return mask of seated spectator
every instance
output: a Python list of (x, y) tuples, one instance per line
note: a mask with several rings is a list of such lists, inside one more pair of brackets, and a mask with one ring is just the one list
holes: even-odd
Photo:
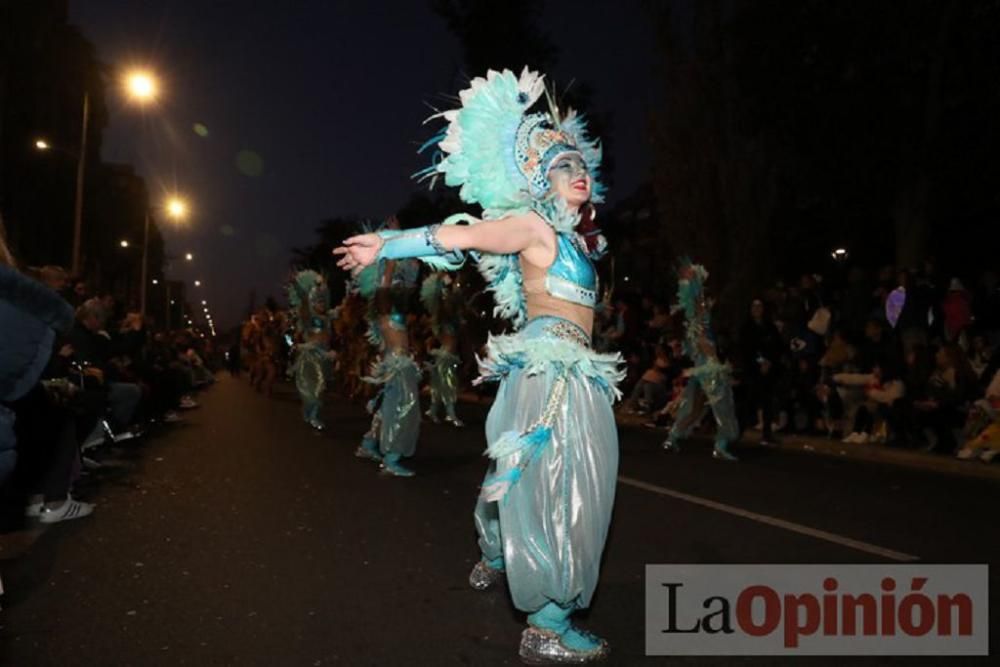
[(993, 361), (994, 351), (990, 345), (986, 336), (983, 331), (976, 331), (971, 335), (968, 356), (969, 363), (973, 371), (981, 384), (990, 382), (990, 376), (986, 372), (990, 367)]
[(902, 399), (905, 393), (905, 385), (892, 368), (876, 366), (871, 373), (840, 373), (833, 376), (834, 382), (840, 386), (860, 388), (861, 400), (849, 410), (850, 432), (842, 441), (846, 443), (886, 442), (889, 438), (891, 424), (895, 422), (893, 409), (897, 402)]
[(641, 376), (635, 386), (628, 402), (627, 411), (639, 414), (643, 414), (661, 409), (668, 401), (670, 394), (670, 387), (674, 376), (673, 361), (669, 348), (664, 345), (658, 344), (655, 348), (655, 356), (652, 364)]
[(929, 441), (925, 451), (936, 451), (953, 452), (956, 448), (955, 432), (963, 426), (965, 419), (965, 406), (974, 385), (974, 376), (960, 348), (955, 345), (947, 345), (940, 348), (935, 355), (935, 368), (928, 381), (924, 397), (916, 399), (913, 404), (916, 423)]
[(104, 329), (107, 315), (104, 307), (99, 299), (90, 299), (77, 309), (76, 321), (69, 335), (69, 341), (74, 350), (74, 360), (84, 367), (86, 374), (94, 379), (97, 385), (105, 390), (107, 403), (115, 423), (121, 430), (131, 425), (142, 395), (141, 389), (136, 383), (125, 381), (120, 366), (112, 363), (112, 342), (110, 336)]
[(93, 510), (91, 505), (73, 500), (68, 495), (70, 477), (76, 454), (75, 432), (69, 427), (72, 422), (50, 409), (48, 397), (39, 382), (49, 358), (57, 331), (67, 331), (72, 324), (72, 308), (53, 291), (18, 272), (12, 255), (8, 249), (0, 226), (0, 321), (3, 325), (0, 329), (0, 484), (5, 483), (17, 467), (18, 472), (31, 468), (39, 470), (42, 483), (31, 485), (31, 491), (41, 491), (42, 495), (34, 510), (43, 522), (50, 523), (86, 516)]
[(991, 462), (1000, 452), (1000, 369), (994, 375), (983, 397), (974, 403), (966, 423), (963, 434), (966, 439), (964, 446), (956, 455), (959, 459), (969, 459), (977, 457), (986, 462)]

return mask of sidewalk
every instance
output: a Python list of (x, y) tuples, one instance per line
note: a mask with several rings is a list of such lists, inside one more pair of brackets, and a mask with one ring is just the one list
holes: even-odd
[[(883, 444), (847, 444), (835, 439), (786, 433), (779, 433), (780, 443), (774, 448), (784, 450), (817, 455), (864, 461), (961, 476), (1000, 481), (1000, 464), (986, 464), (977, 459), (965, 461), (946, 455), (889, 447)], [(666, 438), (666, 428), (651, 429), (643, 425), (651, 420), (648, 416), (624, 414), (616, 411), (618, 427), (660, 433)], [(459, 395), (459, 401), (483, 405), (483, 399), (472, 392), (464, 392)], [(747, 431), (740, 442), (756, 444), (761, 436), (756, 431)]]
[[(788, 433), (777, 433), (780, 443), (773, 448), (784, 450), (865, 461), (963, 476), (1000, 481), (1000, 465), (988, 464), (977, 460), (960, 460), (952, 456), (892, 447), (881, 444), (858, 444), (842, 443), (837, 439)], [(652, 429), (643, 425), (650, 421), (649, 416), (620, 414), (616, 413), (617, 421), (620, 427), (653, 431), (666, 434), (666, 428)], [(757, 444), (761, 435), (755, 431), (747, 430), (740, 442)]]

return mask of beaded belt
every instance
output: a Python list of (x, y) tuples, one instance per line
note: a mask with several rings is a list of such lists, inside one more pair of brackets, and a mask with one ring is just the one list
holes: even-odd
[(569, 341), (586, 348), (591, 348), (591, 338), (578, 326), (565, 321), (561, 321), (545, 327), (545, 332), (550, 335), (560, 339)]

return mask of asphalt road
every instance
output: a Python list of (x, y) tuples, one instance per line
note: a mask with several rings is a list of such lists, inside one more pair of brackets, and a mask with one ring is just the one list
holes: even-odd
[[(326, 414), (330, 430), (317, 435), (300, 422), (295, 396), (286, 385), (271, 399), (255, 394), (244, 382), (223, 378), (183, 424), (150, 438), (125, 456), (127, 466), (83, 487), (98, 509), (90, 518), (13, 537), (25, 546), (0, 553), (0, 568), (6, 593), (0, 623), (0, 664), (13, 665), (513, 665), (523, 620), (502, 589), (479, 594), (467, 587), (466, 575), (478, 557), (471, 514), (484, 469), (483, 406), (461, 406), (469, 425), (463, 430), (425, 423), (411, 479), (380, 478), (373, 464), (354, 458), (353, 451), (368, 423), (361, 407), (330, 397)], [(741, 464), (712, 461), (705, 443), (692, 443), (679, 455), (664, 455), (655, 432), (622, 430), (621, 481), (598, 594), (581, 623), (612, 642), (612, 664), (765, 665), (785, 663), (935, 665), (955, 663), (941, 658), (648, 658), (644, 652), (644, 570), (646, 563), (887, 563), (912, 556), (924, 562), (996, 564), (1000, 557), (1000, 533), (997, 529), (998, 483), (781, 451), (738, 448)]]

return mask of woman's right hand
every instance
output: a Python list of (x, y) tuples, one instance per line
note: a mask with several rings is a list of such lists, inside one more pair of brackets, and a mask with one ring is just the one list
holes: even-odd
[(374, 263), (384, 242), (380, 235), (369, 233), (351, 237), (345, 240), (341, 246), (333, 250), (333, 254), (342, 256), (336, 264), (340, 268), (354, 272), (362, 269)]

